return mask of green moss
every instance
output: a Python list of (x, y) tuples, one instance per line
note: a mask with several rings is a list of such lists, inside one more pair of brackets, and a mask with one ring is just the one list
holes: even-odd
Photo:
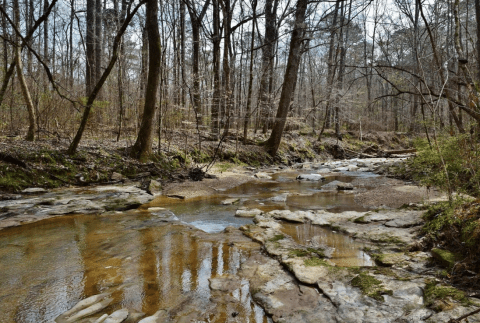
[(365, 216), (361, 216), (362, 217), (355, 218), (353, 221), (354, 223), (363, 224), (369, 223), (365, 220)]
[(373, 256), (374, 259), (376, 263), (382, 266), (389, 266), (387, 267), (393, 266), (393, 265), (402, 263), (405, 259), (405, 258), (403, 253), (395, 253), (393, 254), (390, 253), (386, 254), (377, 254)]
[(323, 266), (330, 267), (330, 265), (324, 260), (316, 257), (312, 257), (304, 260), (304, 265), (308, 267), (311, 266)]
[(379, 301), (384, 301), (383, 295), (387, 294), (392, 296), (393, 292), (391, 290), (387, 290), (383, 288), (382, 282), (371, 276), (367, 274), (362, 272), (352, 279), (351, 284), (353, 286), (361, 289), (362, 293)]
[(397, 237), (385, 235), (374, 238), (376, 239), (373, 240), (381, 243), (394, 244), (404, 245), (405, 243)]
[(308, 251), (313, 254), (315, 254), (319, 257), (321, 258), (325, 258), (324, 250), (320, 248), (307, 248), (307, 252)]
[(403, 277), (399, 276), (396, 272), (389, 268), (383, 267), (375, 267), (375, 270), (372, 272), (377, 275), (382, 275), (392, 277), (396, 279), (396, 280), (405, 281), (409, 281), (412, 279), (408, 277)]
[(268, 241), (273, 242), (278, 242), (278, 241), (283, 239), (286, 237), (282, 234), (278, 234), (273, 237), (269, 239), (268, 240)]
[(310, 254), (311, 253), (306, 250), (302, 249), (294, 249), (289, 252), (289, 256), (294, 257), (304, 257)]
[[(431, 280), (427, 281), (424, 292), (425, 305), (428, 307), (434, 306), (436, 300), (444, 300), (449, 298), (460, 303), (464, 306), (468, 306), (474, 303), (468, 299), (464, 292), (455, 288), (451, 286), (445, 286), (439, 285), (435, 280)], [(441, 310), (441, 308), (435, 307), (434, 310)]]
[(325, 257), (323, 249), (308, 248), (306, 249), (294, 249), (289, 252), (289, 256), (292, 257), (316, 257), (323, 258)]
[(461, 259), (461, 255), (452, 252), (447, 250), (436, 248), (432, 248), (431, 252), (433, 257), (438, 261), (439, 261), (441, 265), (449, 269), (452, 269), (456, 262), (460, 260)]

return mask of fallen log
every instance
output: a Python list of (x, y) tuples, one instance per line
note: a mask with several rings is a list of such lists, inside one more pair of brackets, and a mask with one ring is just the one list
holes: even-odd
[(410, 149), (396, 150), (385, 150), (384, 153), (387, 154), (400, 154), (415, 153), (416, 151), (416, 149), (414, 148)]
[(377, 156), (364, 153), (360, 152), (356, 152), (346, 148), (343, 148), (345, 152), (356, 155), (361, 158), (373, 158), (377, 157)]

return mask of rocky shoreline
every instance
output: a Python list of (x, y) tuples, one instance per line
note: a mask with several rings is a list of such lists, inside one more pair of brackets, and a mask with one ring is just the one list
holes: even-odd
[[(385, 193), (375, 202), (378, 208), (363, 212), (355, 211), (333, 212), (318, 209), (295, 211), (281, 209), (269, 211), (242, 207), (237, 209), (237, 216), (253, 217), (253, 223), (239, 228), (227, 228), (224, 233), (237, 237), (240, 233), (259, 244), (261, 252), (255, 252), (241, 264), (236, 276), (224, 275), (210, 279), (210, 291), (222, 302), (234, 304), (239, 302), (232, 293), (241, 280), (248, 282), (251, 297), (256, 304), (260, 305), (273, 322), (446, 322), (470, 313), (480, 306), (480, 301), (445, 283), (440, 274), (444, 269), (436, 265), (430, 252), (424, 250), (421, 236), (423, 203), (444, 198), (438, 195), (426, 195), (411, 183), (385, 181), (376, 190), (364, 190), (356, 183), (330, 182), (328, 189), (347, 191), (360, 198), (373, 191)], [(0, 229), (66, 214), (97, 214), (136, 208), (153, 200), (157, 195), (148, 193), (138, 185), (128, 184), (46, 191), (32, 190), (0, 202)], [(211, 178), (208, 183), (184, 183), (163, 188), (163, 195), (182, 196), (184, 200), (195, 199), (198, 194), (186, 195), (186, 191), (198, 189), (203, 194), (214, 193), (219, 189), (248, 181), (273, 181), (273, 176), (279, 172), (307, 170), (311, 173), (296, 177), (296, 181), (320, 181), (331, 173), (362, 172), (384, 173), (404, 162), (405, 156), (393, 159), (360, 159), (298, 164), (290, 168), (243, 168), (227, 175), (243, 177), (237, 184), (225, 177), (221, 180)], [(312, 226), (325, 227), (349, 236), (365, 245), (363, 252), (371, 258), (371, 265), (344, 267), (336, 265), (331, 258), (332, 248), (309, 241), (302, 244), (285, 234), (284, 227), (289, 223), (307, 223)], [(108, 294), (101, 294), (86, 299), (60, 317), (58, 322), (170, 322), (174, 314), (165, 309), (145, 318), (123, 309), (93, 319), (87, 318), (105, 309), (110, 303)], [(417, 201), (400, 209), (397, 205), (403, 193), (408, 200), (412, 195)], [(480, 322), (480, 313), (468, 317), (468, 322)], [(231, 205), (238, 202), (237, 198), (223, 200), (222, 205)], [(288, 195), (280, 194), (272, 199), (285, 201)], [(165, 221), (177, 221), (176, 216)], [(393, 195), (394, 201), (388, 201)]]

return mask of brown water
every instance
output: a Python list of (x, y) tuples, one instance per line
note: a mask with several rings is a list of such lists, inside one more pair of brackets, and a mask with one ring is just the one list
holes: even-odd
[[(131, 212), (114, 216), (72, 216), (48, 220), (0, 232), (0, 286), (1, 322), (48, 322), (70, 308), (81, 299), (103, 292), (113, 292), (114, 304), (103, 312), (109, 313), (118, 308), (127, 308), (131, 311), (153, 314), (158, 310), (165, 308), (187, 314), (197, 311), (200, 318), (202, 312), (220, 313), (238, 312), (237, 322), (267, 322), (263, 311), (250, 300), (248, 281), (242, 283), (242, 288), (233, 293), (241, 305), (234, 308), (222, 308), (223, 304), (210, 304), (209, 278), (237, 272), (242, 260), (249, 255), (251, 249), (238, 247), (223, 236), (219, 239), (213, 235), (209, 237), (195, 235), (195, 230), (181, 225), (161, 223), (150, 216)], [(214, 322), (225, 322), (217, 318)]]
[[(181, 221), (189, 223), (206, 232), (220, 232), (228, 226), (239, 227), (244, 224), (251, 223), (251, 219), (238, 218), (234, 216), (236, 210), (240, 207), (257, 208), (266, 212), (277, 209), (300, 210), (308, 210), (325, 209), (331, 212), (354, 211), (368, 211), (363, 207), (355, 203), (353, 194), (346, 192), (322, 188), (334, 181), (351, 182), (355, 177), (341, 174), (327, 177), (325, 181), (319, 182), (296, 181), (297, 172), (282, 172), (271, 176), (277, 181), (265, 182), (245, 183), (234, 188), (214, 195), (188, 202), (174, 198), (160, 197), (148, 204), (152, 207), (164, 207), (172, 211)], [(233, 205), (221, 205), (222, 201), (230, 198), (239, 198), (238, 202)], [(286, 194), (285, 201), (276, 201), (271, 199)], [(360, 176), (371, 177), (371, 174), (359, 174)]]
[[(255, 244), (233, 243), (227, 234), (207, 234), (177, 222), (167, 223), (156, 213), (130, 211), (111, 215), (86, 215), (59, 217), (0, 231), (0, 322), (50, 322), (82, 299), (102, 292), (111, 292), (115, 302), (97, 316), (121, 308), (150, 315), (161, 309), (168, 309), (178, 317), (194, 317), (212, 322), (268, 322), (263, 310), (251, 301), (248, 282), (241, 280), (241, 287), (230, 294), (235, 302), (216, 302), (209, 287), (209, 279), (227, 274), (236, 275), (243, 260), (259, 248)], [(267, 211), (273, 209), (328, 209), (332, 211), (365, 210), (356, 205), (351, 194), (322, 189), (323, 185), (334, 180), (351, 181), (352, 177), (339, 175), (322, 182), (299, 182), (294, 180), (297, 173), (290, 172), (274, 175), (277, 181), (252, 185), (248, 183), (211, 197), (190, 202), (160, 198), (150, 205), (168, 208), (183, 222), (189, 223), (206, 232), (218, 232), (230, 225), (238, 227), (252, 220), (234, 217), (235, 210), (241, 206), (256, 207)], [(311, 240), (334, 247), (333, 261), (340, 265), (370, 265), (359, 245), (349, 238), (318, 227), (286, 224), (284, 230), (300, 243), (307, 244)], [(236, 205), (225, 206), (220, 204), (222, 200), (233, 197), (240, 199)], [(283, 194), (288, 194), (282, 202), (271, 200)]]
[(313, 225), (309, 223), (298, 224), (288, 223), (282, 223), (283, 228), (282, 231), (293, 238), (296, 242), (305, 246), (326, 246), (333, 249), (332, 255), (330, 260), (338, 266), (374, 266), (374, 261), (363, 250), (365, 246), (346, 235), (340, 234), (328, 229)]

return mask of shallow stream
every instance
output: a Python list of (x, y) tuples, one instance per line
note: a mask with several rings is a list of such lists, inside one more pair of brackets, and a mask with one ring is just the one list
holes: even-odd
[[(216, 234), (229, 226), (237, 227), (251, 222), (251, 219), (234, 217), (235, 212), (239, 207), (258, 208), (265, 211), (276, 209), (305, 210), (310, 209), (327, 209), (333, 212), (351, 210), (362, 211), (366, 209), (355, 204), (353, 194), (330, 189), (327, 184), (334, 181), (350, 182), (357, 177), (373, 177), (368, 173), (330, 176), (325, 182), (302, 182), (294, 180), (298, 172), (273, 173), (273, 180), (257, 184), (247, 183), (228, 191), (219, 192), (216, 196), (188, 201), (159, 197), (148, 205), (156, 211), (141, 210), (101, 215), (82, 215), (58, 217), (0, 231), (0, 309), (2, 322), (50, 322), (84, 298), (107, 291), (112, 293), (115, 302), (102, 312), (109, 313), (120, 308), (126, 308), (130, 311), (151, 315), (160, 309), (174, 309), (180, 316), (209, 310), (218, 315), (209, 316), (210, 321), (223, 322), (234, 317), (236, 322), (269, 322), (262, 309), (251, 300), (249, 281), (242, 281), (241, 286), (230, 295), (238, 301), (236, 307), (212, 301), (209, 279), (227, 274), (235, 276), (243, 260), (258, 249), (255, 244), (230, 242), (228, 234)], [(307, 224), (284, 224), (284, 232), (302, 244), (312, 240), (333, 248), (332, 262), (342, 266), (354, 266), (372, 265), (371, 259), (362, 252), (362, 245), (341, 234)], [(233, 205), (221, 205), (225, 199), (239, 199)], [(170, 220), (178, 217), (178, 221), (165, 221), (165, 213), (173, 213)]]

